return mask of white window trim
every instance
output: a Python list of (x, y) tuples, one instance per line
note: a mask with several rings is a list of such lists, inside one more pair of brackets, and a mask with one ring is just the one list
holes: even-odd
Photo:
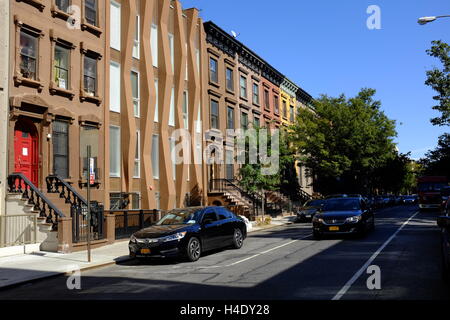
[[(119, 137), (118, 145), (119, 151), (119, 164), (118, 173), (112, 173), (111, 170), (111, 162), (110, 160), (110, 165), (109, 176), (115, 178), (120, 178), (121, 176), (121, 167), (120, 163), (121, 163), (120, 159), (121, 153), (121, 146), (120, 142), (121, 132), (121, 128), (118, 126), (111, 125), (109, 126), (110, 130), (110, 142), (111, 140), (111, 128), (116, 128), (118, 129)], [(110, 151), (111, 153), (111, 150)]]
[(176, 157), (173, 153), (176, 147), (176, 142), (174, 138), (170, 137), (169, 138), (169, 145), (171, 157), (172, 167), (172, 172), (174, 182), (176, 179), (176, 165), (175, 161)]
[[(121, 34), (116, 34), (113, 32), (111, 32), (110, 39), (110, 47), (116, 50), (120, 51), (121, 49)], [(118, 29), (121, 30), (121, 4), (112, 0), (111, 0), (110, 5), (111, 6), (113, 6), (119, 9), (119, 21), (115, 21), (118, 25)], [(113, 37), (118, 37), (118, 44), (113, 43)], [(113, 23), (112, 19), (110, 19), (110, 24)]]
[[(157, 159), (158, 164), (157, 169), (157, 175), (154, 169), (153, 156), (152, 159), (152, 164), (153, 178), (158, 180), (159, 179), (159, 135), (153, 134), (152, 137), (152, 154), (154, 154), (157, 149)], [(156, 150), (154, 144), (155, 140), (154, 139), (156, 136), (157, 146), (158, 147)]]
[[(154, 67), (158, 68), (158, 27), (156, 24), (152, 24), (151, 29), (151, 46), (153, 65)], [(156, 36), (154, 40), (152, 35)], [(155, 30), (155, 32), (153, 35), (153, 30)]]
[(175, 68), (174, 53), (174, 34), (170, 33), (168, 33), (169, 41), (170, 55), (172, 70), (173, 73)]
[[(134, 40), (133, 51), (132, 57), (133, 55), (133, 58), (140, 59), (140, 15), (136, 15), (137, 23), (137, 30), (134, 32), (137, 33), (137, 40), (135, 36)], [(136, 52), (135, 50), (136, 47)], [(136, 34), (135, 35), (136, 37)]]
[[(138, 97), (133, 97), (133, 105), (134, 115), (136, 118), (140, 118), (140, 75), (139, 71), (133, 69), (130, 71), (137, 74), (137, 93)], [(137, 115), (134, 109), (134, 102), (137, 102)]]
[(169, 114), (169, 118), (168, 121), (169, 121), (168, 125), (174, 127), (175, 125), (175, 88), (173, 87), (171, 91), (170, 106)]
[(136, 136), (137, 140), (136, 140), (138, 152), (137, 159), (135, 155), (134, 163), (135, 167), (134, 170), (136, 170), (136, 163), (138, 167), (138, 175), (133, 174), (133, 178), (140, 178), (140, 168), (141, 170), (140, 162), (141, 144), (140, 130), (136, 130)]
[[(120, 78), (121, 67), (120, 63), (118, 63), (114, 61), (110, 61), (110, 100), (109, 105), (110, 103), (109, 110), (113, 112), (120, 113), (121, 105), (120, 107), (121, 95), (121, 76)], [(119, 74), (118, 83), (118, 90), (117, 92), (119, 100), (118, 102), (119, 104), (118, 106), (114, 105), (111, 103), (113, 100), (111, 96), (112, 90), (112, 86), (111, 67), (113, 65), (117, 67), (118, 67), (118, 76)]]
[[(185, 114), (183, 111), (183, 119), (184, 129), (189, 130), (189, 97), (188, 90), (185, 90), (183, 96), (183, 107), (184, 105), (185, 100), (186, 102), (186, 110)], [(184, 101), (184, 97), (186, 97), (186, 100), (185, 99)]]

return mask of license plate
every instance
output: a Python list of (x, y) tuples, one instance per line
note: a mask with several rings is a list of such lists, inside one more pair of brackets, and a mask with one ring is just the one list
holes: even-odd
[(151, 250), (149, 249), (142, 249), (140, 250), (141, 254), (150, 254)]
[(339, 227), (337, 226), (331, 226), (330, 228), (329, 226), (329, 231), (339, 231)]

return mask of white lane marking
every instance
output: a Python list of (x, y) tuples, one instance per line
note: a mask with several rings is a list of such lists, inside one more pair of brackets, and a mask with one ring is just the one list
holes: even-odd
[(353, 284), (369, 266), (374, 260), (381, 252), (395, 237), (419, 212), (420, 211), (416, 211), (409, 219), (402, 224), (390, 238), (383, 243), (380, 247), (367, 261), (353, 276), (341, 289), (332, 299), (333, 300), (340, 300), (342, 297), (350, 288)]
[(200, 269), (218, 268), (221, 267), (228, 267), (233, 266), (252, 259), (261, 255), (268, 253), (272, 251), (283, 247), (291, 244), (300, 240), (302, 240), (311, 236), (313, 234), (310, 234), (305, 236), (291, 241), (286, 243), (272, 248), (256, 254), (246, 258), (227, 265), (221, 266), (213, 266), (197, 267)]

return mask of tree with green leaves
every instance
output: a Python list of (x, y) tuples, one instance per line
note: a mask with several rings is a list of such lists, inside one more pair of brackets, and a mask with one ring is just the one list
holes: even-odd
[(442, 65), (442, 69), (436, 68), (436, 67), (426, 72), (427, 79), (424, 83), (437, 92), (437, 95), (432, 98), (439, 103), (431, 108), (438, 111), (442, 114), (441, 115), (430, 120), (432, 124), (441, 126), (450, 125), (450, 46), (442, 41), (438, 40), (436, 41), (432, 41), (432, 45), (431, 49), (427, 50), (427, 54), (438, 59)]
[(439, 137), (438, 145), (435, 149), (430, 151), (426, 153), (425, 157), (419, 161), (423, 168), (423, 173), (427, 175), (446, 176), (450, 179), (450, 133), (446, 133)]
[(370, 179), (376, 169), (383, 166), (396, 152), (393, 140), (396, 135), (395, 126), (395, 121), (388, 118), (381, 109), (381, 101), (374, 100), (375, 90), (364, 88), (354, 98), (346, 98), (343, 94), (338, 97), (332, 97), (324, 95), (314, 101), (314, 112), (308, 109), (301, 109), (295, 123), (291, 127), (291, 139), (296, 150), (301, 155), (299, 159), (303, 166), (311, 168), (317, 178), (314, 182), (314, 189), (323, 194), (347, 192), (370, 192), (371, 183)]

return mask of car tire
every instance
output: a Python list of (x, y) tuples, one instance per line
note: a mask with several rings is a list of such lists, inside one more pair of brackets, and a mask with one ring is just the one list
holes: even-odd
[(193, 237), (191, 238), (190, 238), (186, 247), (186, 254), (187, 258), (190, 262), (194, 262), (198, 260), (200, 258), (201, 254), (201, 245), (200, 241), (197, 237)]
[(235, 249), (240, 249), (243, 245), (244, 238), (243, 235), (242, 230), (238, 228), (237, 228), (234, 230), (232, 247)]

